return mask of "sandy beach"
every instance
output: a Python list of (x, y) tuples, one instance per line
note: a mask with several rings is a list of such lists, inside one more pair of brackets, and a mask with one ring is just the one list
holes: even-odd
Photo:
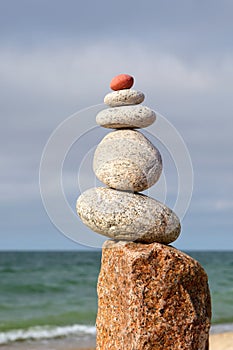
[(226, 332), (228, 333), (214, 334), (210, 335), (210, 350), (233, 350), (233, 332)]
[[(210, 345), (209, 350), (233, 350), (233, 332), (229, 332), (225, 333), (219, 334), (214, 334), (210, 335)], [(79, 349), (82, 350), (96, 350), (93, 348), (87, 348), (85, 349)], [(74, 350), (78, 350), (77, 348), (75, 349), (71, 349)]]
[[(229, 333), (216, 334), (210, 335), (210, 346), (209, 350), (233, 350), (233, 332), (227, 332)], [(87, 348), (85, 349), (81, 349), (84, 350), (96, 350), (93, 348)], [(74, 350), (79, 350), (77, 349), (71, 349)]]
[[(48, 341), (41, 341), (21, 342), (3, 345), (0, 346), (1, 350), (46, 350), (44, 349), (51, 350), (95, 350), (94, 344), (88, 347), (82, 346), (85, 344), (77, 344), (73, 338), (68, 338), (64, 339), (56, 339)], [(209, 350), (233, 350), (233, 332), (225, 332), (227, 333), (211, 334), (210, 337), (210, 345)]]
[[(210, 346), (209, 350), (233, 350), (233, 331), (232, 333), (228, 332), (229, 333), (214, 334), (210, 335)], [(87, 348), (85, 349), (79, 349), (82, 350), (96, 350), (93, 348)], [(79, 350), (77, 349), (69, 349), (72, 350)]]

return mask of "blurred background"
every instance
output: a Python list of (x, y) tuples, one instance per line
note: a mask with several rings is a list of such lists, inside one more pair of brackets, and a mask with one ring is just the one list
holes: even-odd
[[(95, 178), (92, 168), (92, 158), (95, 147), (108, 131), (95, 126), (95, 114), (102, 109), (104, 96), (110, 91), (109, 85), (111, 78), (123, 72), (135, 76), (135, 88), (146, 93), (145, 104), (163, 116), (165, 124), (171, 122), (173, 131), (167, 134), (165, 143), (159, 141), (158, 122), (143, 131), (159, 149), (163, 157), (164, 169), (160, 181), (147, 193), (173, 208), (179, 191), (185, 197), (190, 191), (190, 174), (185, 178), (187, 168), (182, 150), (178, 154), (184, 161), (176, 170), (176, 161), (167, 148), (167, 143), (175, 144), (175, 133), (186, 144), (192, 163), (194, 179), (192, 198), (185, 216), (181, 218), (182, 234), (173, 246), (186, 251), (200, 262), (208, 273), (213, 307), (213, 332), (233, 331), (232, 273), (233, 259), (233, 161), (232, 157), (233, 143), (233, 44), (233, 2), (229, 0), (157, 0), (139, 1), (19, 0), (0, 0), (0, 114), (1, 122), (0, 153), (1, 167), (0, 178), (0, 339), (1, 349), (49, 349), (73, 349), (79, 346), (95, 346), (95, 320), (97, 309), (96, 284), (100, 266), (101, 252), (92, 248), (100, 247), (105, 238), (92, 232), (83, 225), (75, 212), (76, 198), (87, 188), (101, 185)], [(70, 132), (77, 136), (75, 142), (66, 149), (70, 134), (61, 132), (42, 181), (51, 204), (50, 211), (58, 209), (55, 181), (61, 180), (68, 207), (56, 217), (65, 222), (66, 230), (62, 234), (50, 220), (42, 203), (39, 182), (40, 162), (46, 143), (75, 119), (77, 124)], [(55, 172), (53, 165), (63, 152), (67, 153), (62, 168)], [(72, 217), (72, 229), (79, 237), (75, 242), (66, 237), (71, 229), (70, 213)], [(178, 175), (184, 176), (178, 192)]]
[[(233, 144), (232, 131), (233, 91), (232, 2), (227, 0), (217, 1), (208, 0), (204, 1), (181, 0), (171, 1), (105, 1), (45, 0), (2, 0), (0, 4), (0, 88), (1, 102), (0, 107), (1, 129), (1, 211), (0, 250), (73, 250), (86, 248), (70, 240), (60, 233), (50, 221), (43, 206), (39, 189), (39, 168), (41, 156), (47, 140), (58, 125), (71, 115), (87, 107), (102, 103), (105, 94), (109, 92), (109, 83), (112, 77), (121, 73), (132, 74), (135, 78), (135, 87), (146, 94), (145, 104), (165, 116), (182, 136), (189, 150), (193, 165), (194, 185), (192, 200), (182, 224), (182, 235), (174, 245), (180, 249), (201, 250), (233, 250), (233, 197), (232, 154)], [(86, 137), (73, 151), (72, 162), (67, 162), (64, 172), (64, 182), (71, 181), (72, 186), (69, 190), (70, 206), (75, 208), (75, 201), (79, 194), (76, 184), (77, 174), (81, 160), (79, 150), (85, 156), (90, 150), (90, 138)], [(91, 137), (96, 145), (103, 135), (98, 130)], [(90, 234), (77, 217), (77, 229), (86, 234)], [(165, 176), (172, 177), (165, 168)]]

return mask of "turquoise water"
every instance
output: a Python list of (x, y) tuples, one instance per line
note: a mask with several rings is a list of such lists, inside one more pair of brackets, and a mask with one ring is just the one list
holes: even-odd
[[(0, 252), (0, 344), (20, 340), (62, 337), (72, 335), (79, 337), (93, 337), (95, 333), (95, 322), (97, 307), (96, 285), (100, 266), (101, 252)], [(212, 298), (213, 318), (213, 324), (233, 324), (233, 252), (187, 252), (200, 262), (208, 274)]]
[(200, 262), (208, 274), (210, 291), (211, 291), (212, 307), (212, 323), (214, 324), (233, 323), (233, 252), (186, 252), (191, 256)]

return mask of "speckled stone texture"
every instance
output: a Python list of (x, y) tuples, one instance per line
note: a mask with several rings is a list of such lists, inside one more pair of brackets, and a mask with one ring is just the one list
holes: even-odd
[(115, 129), (122, 128), (144, 128), (149, 126), (154, 123), (156, 119), (156, 115), (154, 111), (147, 107), (143, 105), (136, 105), (132, 106), (124, 106), (105, 109), (101, 111), (97, 114), (96, 119), (97, 124), (103, 127), (108, 128), (117, 128)]
[(211, 303), (207, 275), (198, 262), (182, 252), (170, 246), (162, 245), (158, 243), (147, 244), (106, 241), (103, 247), (102, 258), (102, 264), (98, 282), (97, 345), (96, 350), (209, 350), (208, 342), (211, 314)]
[(176, 240), (180, 233), (181, 228), (179, 219), (173, 211), (160, 202), (144, 195), (111, 189), (98, 187), (89, 189), (80, 195), (77, 201), (77, 212), (84, 224), (94, 231), (113, 239), (151, 243), (153, 242), (170, 243)]
[(128, 105), (132, 105), (139, 104), (143, 102), (145, 98), (145, 95), (140, 91), (135, 90), (131, 89), (126, 89), (122, 90), (114, 91), (112, 92), (107, 94), (104, 99), (104, 103), (110, 106), (110, 107), (114, 107)]
[(93, 161), (93, 169), (98, 179), (111, 188), (122, 190), (127, 190), (135, 192), (140, 192), (154, 185), (158, 180), (162, 171), (162, 159), (159, 151), (143, 134), (136, 130), (125, 129), (121, 130), (118, 130), (108, 133), (102, 140), (96, 148)]

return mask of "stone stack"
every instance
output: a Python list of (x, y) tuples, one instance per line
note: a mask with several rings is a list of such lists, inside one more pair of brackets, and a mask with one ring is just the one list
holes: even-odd
[(180, 221), (173, 211), (163, 204), (147, 196), (137, 193), (147, 189), (157, 182), (162, 172), (162, 159), (159, 151), (143, 134), (134, 129), (139, 128), (144, 128), (152, 124), (156, 119), (156, 113), (148, 107), (141, 105), (145, 97), (143, 93), (130, 88), (133, 83), (133, 78), (127, 75), (120, 75), (112, 80), (111, 87), (117, 90), (105, 96), (104, 102), (111, 107), (100, 112), (96, 118), (97, 124), (103, 127), (118, 129), (106, 135), (97, 147), (94, 155), (93, 168), (98, 179), (109, 187), (92, 188), (82, 194), (77, 201), (77, 211), (83, 222), (94, 231), (113, 239), (149, 243), (156, 242), (168, 244), (176, 240), (180, 232)]
[(97, 178), (108, 186), (89, 189), (78, 198), (77, 211), (83, 223), (96, 232), (113, 239), (104, 243), (102, 254), (102, 264), (98, 282), (97, 349), (98, 350), (208, 350), (208, 337), (211, 314), (210, 298), (207, 275), (198, 262), (168, 244), (176, 240), (180, 233), (180, 222), (175, 213), (161, 202), (139, 193), (149, 188), (157, 182), (162, 172), (162, 161), (160, 153), (144, 135), (135, 129), (144, 128), (152, 124), (156, 119), (155, 112), (143, 105), (144, 93), (131, 89), (134, 82), (133, 77), (123, 74), (112, 79), (110, 86), (114, 91), (106, 95), (104, 101), (110, 108), (101, 111), (96, 118), (97, 124), (103, 127), (117, 129), (106, 135), (97, 147), (94, 155), (93, 168)]

